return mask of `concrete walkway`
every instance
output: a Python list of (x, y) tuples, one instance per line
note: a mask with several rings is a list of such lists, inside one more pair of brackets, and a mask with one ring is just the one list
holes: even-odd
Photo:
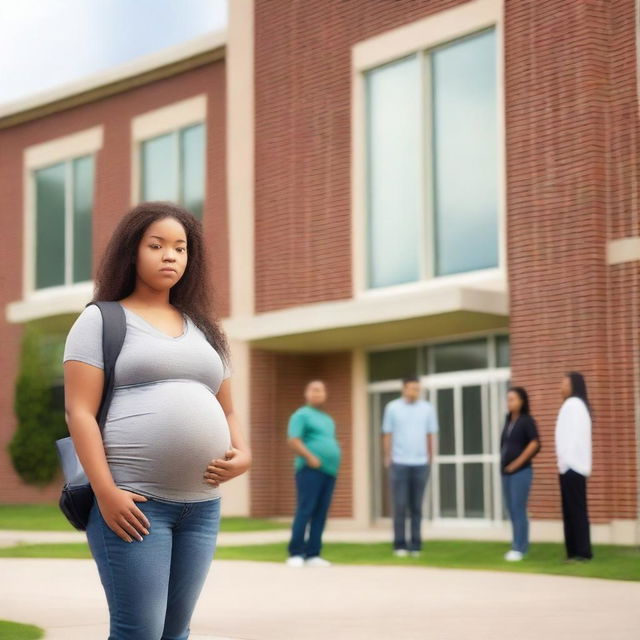
[[(405, 567), (336, 566), (323, 569), (290, 569), (282, 564), (237, 562), (215, 560), (193, 618), (191, 640), (233, 639), (238, 640), (426, 640), (513, 640), (637, 640), (640, 626), (640, 584), (600, 580), (550, 576)], [(106, 602), (93, 560), (31, 559), (0, 559), (0, 617), (40, 625), (47, 629), (46, 640), (104, 640), (108, 634)]]
[[(71, 543), (86, 542), (86, 533), (78, 531), (62, 531), (58, 532), (38, 531), (0, 530), (0, 547), (6, 547), (18, 544), (63, 543)], [(288, 529), (243, 532), (220, 532), (218, 538), (218, 546), (240, 546), (273, 543), (283, 543), (288, 541), (290, 533)], [(390, 532), (386, 529), (371, 529), (363, 530), (337, 529), (326, 531), (323, 536), (323, 540), (329, 542), (390, 542)]]
[[(329, 521), (328, 526), (323, 535), (323, 540), (327, 542), (342, 542), (365, 543), (386, 542), (390, 544), (392, 536), (391, 524), (360, 529)], [(498, 540), (506, 543), (510, 541), (510, 528), (505, 522), (503, 527), (461, 529), (457, 527), (435, 527), (425, 522), (423, 528), (423, 536), (424, 540), (441, 539)], [(18, 544), (61, 543), (86, 542), (86, 533), (73, 530), (56, 532), (43, 531), (0, 530), (0, 548)], [(290, 528), (243, 532), (220, 532), (218, 538), (218, 546), (240, 546), (287, 542), (290, 535)]]

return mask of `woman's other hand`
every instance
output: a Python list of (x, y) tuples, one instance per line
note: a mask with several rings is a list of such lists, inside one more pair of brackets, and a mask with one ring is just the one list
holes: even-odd
[(147, 498), (139, 494), (116, 487), (112, 487), (96, 496), (100, 512), (106, 524), (122, 539), (127, 542), (132, 542), (134, 538), (140, 541), (144, 540), (141, 534), (148, 535), (150, 524), (144, 513), (137, 507), (136, 502), (146, 502)]

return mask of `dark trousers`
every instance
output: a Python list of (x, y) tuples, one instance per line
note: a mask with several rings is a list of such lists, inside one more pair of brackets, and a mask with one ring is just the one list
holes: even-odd
[[(429, 465), (408, 465), (392, 463), (390, 470), (390, 476), (393, 506), (394, 540), (394, 549), (406, 549), (414, 551), (421, 551), (422, 544), (421, 529), (423, 497), (429, 473)], [(408, 547), (406, 540), (406, 520), (408, 514), (410, 521), (411, 541)]]
[(593, 558), (592, 554), (587, 504), (586, 483), (586, 477), (570, 469), (565, 473), (560, 475), (560, 483), (562, 503), (565, 543), (568, 558)]
[[(309, 558), (320, 555), (322, 543), (322, 536), (336, 481), (336, 477), (319, 470), (305, 466), (296, 472), (295, 476), (297, 493), (297, 504), (288, 551), (290, 556), (303, 556)], [(307, 526), (309, 524), (309, 536), (305, 542)]]

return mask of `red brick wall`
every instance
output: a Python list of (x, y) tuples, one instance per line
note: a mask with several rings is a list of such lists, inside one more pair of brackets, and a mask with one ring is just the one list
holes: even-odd
[[(607, 487), (610, 516), (624, 518), (638, 517), (638, 442), (635, 429), (640, 425), (640, 414), (633, 412), (634, 404), (640, 397), (640, 263), (609, 266), (607, 288), (608, 328), (607, 338), (609, 373), (607, 400), (610, 417), (610, 473)], [(606, 146), (607, 236), (609, 240), (627, 236), (640, 236), (640, 108), (636, 70), (638, 52), (635, 40), (634, 22), (637, 18), (633, 0), (604, 4), (608, 10), (604, 15), (604, 31), (607, 38), (607, 76), (609, 92), (606, 108)]]
[(634, 1), (624, 0), (617, 2), (507, 2), (505, 8), (507, 164), (508, 188), (508, 241), (513, 381), (530, 388), (534, 411), (542, 429), (543, 449), (536, 463), (531, 510), (537, 518), (559, 518), (560, 510), (553, 438), (555, 417), (560, 404), (558, 385), (564, 372), (573, 368), (585, 374), (595, 414), (593, 437), (593, 475), (589, 484), (589, 504), (593, 522), (637, 517), (637, 465), (634, 396), (639, 381), (633, 371), (638, 358), (638, 263), (606, 267), (606, 243), (613, 238), (638, 233), (638, 119), (635, 70)]
[[(218, 313), (223, 316), (229, 315), (228, 241), (226, 208), (225, 115), (225, 64), (221, 61), (213, 63), (100, 100), (0, 131), (0, 219), (6, 238), (4, 268), (0, 273), (0, 308), (4, 309), (7, 303), (20, 300), (22, 295), (23, 196), (22, 189), (23, 148), (101, 124), (104, 125), (104, 146), (97, 156), (94, 202), (94, 272), (108, 239), (118, 220), (130, 207), (131, 155), (131, 119), (137, 115), (201, 93), (208, 94), (207, 133), (207, 177), (204, 225), (217, 292)], [(34, 502), (58, 497), (59, 483), (55, 483), (44, 492), (24, 485), (15, 474), (5, 449), (15, 430), (13, 399), (22, 327), (7, 323), (4, 312), (0, 318), (0, 376), (4, 383), (0, 387), (0, 502)]]
[[(505, 91), (507, 138), (507, 222), (511, 315), (513, 380), (529, 387), (545, 445), (537, 460), (532, 501), (533, 516), (540, 518), (560, 517), (553, 439), (555, 417), (560, 404), (558, 385), (565, 370), (578, 369), (586, 375), (595, 412), (593, 476), (588, 487), (593, 522), (637, 517), (637, 460), (634, 404), (638, 387), (640, 269), (637, 263), (608, 267), (605, 260), (607, 240), (640, 233), (638, 214), (638, 121), (634, 0), (554, 2), (505, 1)], [(454, 5), (458, 2), (362, 0), (318, 3), (256, 1), (255, 79), (256, 85), (256, 309), (262, 311), (351, 296), (350, 221), (350, 46), (356, 42)]]
[(293, 411), (304, 404), (303, 393), (305, 382), (313, 378), (319, 378), (325, 381), (328, 391), (327, 410), (336, 421), (337, 435), (343, 453), (342, 462), (330, 513), (331, 517), (352, 517), (352, 439), (351, 412), (351, 353), (330, 353), (319, 355), (281, 354), (254, 349), (251, 354), (251, 445), (254, 457), (250, 483), (251, 493), (251, 514), (255, 516), (274, 516), (291, 515), (295, 508), (295, 489), (293, 463), (294, 455), (287, 445), (287, 426), (289, 417)]
[(255, 303), (259, 312), (319, 301), (351, 298), (350, 189), (350, 104), (351, 46), (361, 40), (462, 3), (458, 0), (330, 0), (324, 2), (255, 0), (255, 135), (256, 139), (255, 230)]

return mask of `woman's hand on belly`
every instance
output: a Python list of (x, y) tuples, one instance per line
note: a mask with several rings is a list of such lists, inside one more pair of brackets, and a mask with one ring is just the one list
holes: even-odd
[(251, 459), (248, 454), (238, 449), (232, 447), (228, 451), (225, 459), (215, 459), (210, 462), (204, 474), (206, 482), (217, 487), (220, 483), (225, 482), (240, 475), (248, 470), (251, 464)]

